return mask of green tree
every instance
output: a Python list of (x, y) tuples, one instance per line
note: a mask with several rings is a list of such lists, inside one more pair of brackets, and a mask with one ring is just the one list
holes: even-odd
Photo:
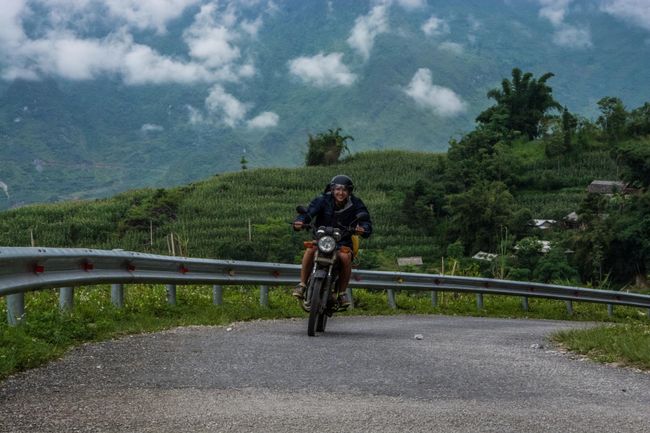
[(631, 198), (614, 218), (609, 219), (612, 226), (612, 236), (607, 253), (606, 259), (613, 272), (615, 279), (623, 283), (631, 282), (637, 286), (647, 288), (648, 284), (647, 275), (650, 268), (650, 192), (646, 192)]
[(578, 273), (568, 262), (564, 249), (560, 247), (553, 247), (550, 251), (540, 258), (533, 272), (533, 278), (538, 281), (549, 283), (556, 281), (578, 281)]
[(598, 118), (596, 123), (600, 126), (604, 136), (608, 143), (612, 144), (616, 144), (624, 137), (625, 133), (626, 122), (628, 114), (620, 98), (616, 97), (604, 97), (597, 102), (601, 114)]
[(495, 251), (497, 240), (497, 236), (502, 227), (507, 226), (513, 214), (514, 204), (514, 199), (503, 182), (494, 182), (480, 181), (466, 192), (448, 196), (448, 204), (447, 209), (450, 215), (450, 234), (461, 240), (467, 251), (473, 251), (482, 250)]
[(502, 141), (500, 135), (489, 128), (480, 127), (462, 137), (460, 141), (452, 140), (447, 154), (448, 166), (445, 174), (446, 188), (449, 192), (460, 192), (466, 190), (480, 180), (499, 181), (511, 186), (518, 182), (523, 165), (519, 159), (513, 153), (510, 145)]
[(563, 142), (565, 151), (570, 151), (572, 148), (572, 138), (575, 133), (576, 129), (578, 125), (578, 121), (577, 117), (571, 114), (565, 106), (562, 115), (562, 130)]
[(487, 93), (488, 97), (495, 100), (496, 104), (479, 114), (476, 120), (480, 123), (500, 133), (511, 135), (517, 131), (531, 139), (538, 137), (541, 131), (541, 124), (548, 110), (554, 109), (561, 110), (561, 106), (552, 96), (552, 88), (545, 83), (555, 74), (547, 72), (538, 79), (533, 78), (533, 74), (529, 72), (525, 73), (515, 67), (512, 71), (512, 81), (506, 78), (502, 81), (501, 88), (492, 89)]
[(405, 224), (415, 228), (420, 228), (429, 233), (433, 232), (436, 218), (446, 215), (444, 208), (445, 204), (445, 191), (441, 184), (434, 184), (428, 180), (420, 179), (414, 184), (413, 188), (406, 193), (402, 206), (402, 212), (403, 220)]
[(650, 103), (646, 102), (643, 106), (632, 110), (629, 114), (629, 119), (627, 127), (627, 131), (628, 135), (635, 137), (650, 136)]
[(329, 165), (338, 162), (341, 155), (344, 151), (350, 152), (346, 141), (355, 139), (351, 136), (340, 136), (341, 128), (337, 128), (334, 130), (330, 129), (326, 132), (313, 136), (309, 133), (308, 144), (308, 151), (306, 157), (306, 166)]
[(518, 268), (528, 269), (531, 273), (535, 268), (542, 254), (542, 244), (537, 237), (525, 237), (516, 243), (515, 249), (516, 253), (516, 263)]
[(598, 286), (610, 272), (606, 257), (613, 237), (612, 228), (608, 216), (611, 209), (609, 199), (605, 196), (598, 194), (588, 194), (581, 203), (577, 212), (584, 229), (573, 233), (570, 241), (571, 248), (574, 252), (572, 259), (580, 274), (582, 280), (591, 282)]
[(626, 142), (620, 145), (617, 151), (617, 160), (621, 162), (623, 166), (623, 178), (629, 182), (634, 183), (647, 188), (650, 187), (650, 137), (640, 140)]

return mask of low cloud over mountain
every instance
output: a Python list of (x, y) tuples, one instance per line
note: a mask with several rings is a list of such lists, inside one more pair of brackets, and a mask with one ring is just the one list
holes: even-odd
[[(647, 0), (488, 0), (470, 4), (448, 0), (374, 0), (313, 2), (296, 0), (11, 0), (0, 7), (0, 106), (3, 146), (18, 155), (13, 163), (0, 164), (0, 176), (16, 197), (21, 195), (19, 183), (35, 172), (32, 160), (46, 161), (37, 175), (47, 176), (55, 168), (65, 175), (66, 158), (94, 170), (87, 178), (106, 179), (105, 167), (120, 168), (127, 183), (99, 181), (88, 188), (80, 181), (64, 193), (56, 190), (46, 198), (94, 196), (94, 188), (106, 194), (129, 186), (182, 181), (238, 167), (242, 149), (248, 149), (249, 166), (301, 164), (307, 134), (338, 127), (355, 137), (353, 150), (391, 147), (444, 150), (450, 138), (472, 128), (476, 115), (491, 103), (485, 95), (517, 66), (536, 74), (555, 72), (551, 85), (558, 100), (580, 115), (594, 116), (595, 101), (606, 95), (620, 96), (632, 107), (650, 98), (643, 94), (650, 59), (650, 8)], [(197, 151), (183, 156), (185, 169), (173, 160), (180, 149)]]

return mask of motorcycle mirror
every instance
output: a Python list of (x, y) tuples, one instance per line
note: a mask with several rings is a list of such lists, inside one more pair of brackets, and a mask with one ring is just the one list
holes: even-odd
[(304, 206), (300, 205), (296, 207), (296, 212), (299, 214), (303, 215), (307, 214), (307, 210)]
[(365, 212), (361, 212), (356, 215), (356, 219), (359, 221), (368, 221), (369, 219), (369, 214)]

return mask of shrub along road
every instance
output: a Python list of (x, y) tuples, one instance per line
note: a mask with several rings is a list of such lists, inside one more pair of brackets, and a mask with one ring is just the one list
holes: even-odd
[(545, 337), (554, 331), (586, 325), (572, 322), (433, 316), (335, 317), (326, 334), (309, 339), (304, 320), (260, 321), (234, 324), (230, 327), (192, 327), (81, 346), (50, 365), (11, 377), (0, 384), (0, 432), (57, 432), (62, 431), (101, 432), (320, 431), (524, 432), (650, 432), (650, 374), (598, 364), (573, 357), (552, 346)]

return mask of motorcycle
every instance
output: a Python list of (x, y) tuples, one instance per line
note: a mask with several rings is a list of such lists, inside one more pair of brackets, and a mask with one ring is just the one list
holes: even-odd
[[(336, 297), (337, 292), (336, 288), (338, 282), (340, 270), (338, 255), (339, 250), (347, 247), (337, 244), (346, 235), (355, 233), (356, 224), (368, 220), (370, 215), (363, 212), (356, 215), (352, 225), (347, 227), (332, 227), (320, 226), (316, 228), (311, 224), (303, 224), (303, 230), (310, 229), (314, 231), (315, 239), (304, 243), (307, 248), (316, 248), (312, 271), (308, 279), (302, 308), (309, 313), (307, 334), (314, 337), (316, 332), (324, 332), (328, 318), (341, 309)], [(302, 205), (296, 208), (298, 213), (305, 215), (307, 211)]]

